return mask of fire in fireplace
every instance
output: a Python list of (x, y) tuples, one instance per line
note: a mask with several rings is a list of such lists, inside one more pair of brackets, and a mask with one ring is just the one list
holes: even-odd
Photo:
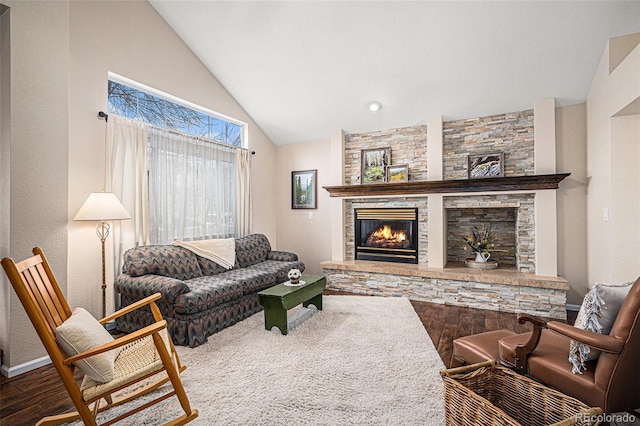
[(355, 210), (355, 260), (362, 260), (389, 261), (393, 262), (418, 264), (418, 233), (417, 208), (364, 208)]

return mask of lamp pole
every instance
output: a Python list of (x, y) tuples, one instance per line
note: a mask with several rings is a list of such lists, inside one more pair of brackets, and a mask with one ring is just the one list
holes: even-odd
[(105, 221), (99, 221), (97, 228), (96, 233), (99, 238), (101, 242), (101, 247), (102, 255), (101, 253), (102, 269), (102, 318), (106, 317), (106, 279), (105, 256), (105, 243), (106, 239), (109, 235), (110, 227), (109, 223)]

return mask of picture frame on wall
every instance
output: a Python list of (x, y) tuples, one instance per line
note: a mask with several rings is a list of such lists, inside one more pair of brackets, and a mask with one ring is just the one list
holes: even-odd
[(296, 171), (292, 171), (292, 194), (291, 209), (317, 209), (317, 186), (316, 182), (317, 178), (317, 169), (312, 170)]
[(409, 181), (409, 174), (408, 165), (391, 165), (387, 166), (386, 173), (386, 182), (394, 182)]
[(386, 181), (386, 167), (390, 164), (391, 158), (391, 151), (390, 147), (366, 149), (361, 150), (361, 177), (360, 181), (362, 184), (375, 183), (382, 183)]
[(504, 176), (504, 154), (501, 152), (493, 152), (495, 153), (473, 154), (468, 155), (468, 178), (471, 179), (479, 178), (502, 177)]

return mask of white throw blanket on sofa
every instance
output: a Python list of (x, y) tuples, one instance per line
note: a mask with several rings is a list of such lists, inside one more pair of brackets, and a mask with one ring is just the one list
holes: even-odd
[(173, 245), (185, 248), (200, 256), (213, 261), (227, 269), (231, 269), (235, 263), (235, 238), (228, 238), (226, 239), (215, 239), (192, 241), (188, 242), (184, 241), (174, 241)]

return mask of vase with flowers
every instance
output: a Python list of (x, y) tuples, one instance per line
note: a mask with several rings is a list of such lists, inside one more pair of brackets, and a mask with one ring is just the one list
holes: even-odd
[[(493, 249), (495, 245), (493, 240), (494, 236), (491, 230), (491, 224), (487, 227), (478, 228), (478, 226), (474, 226), (472, 230), (471, 235), (464, 237), (466, 244), (473, 249), (476, 255), (474, 262), (487, 264), (491, 255), (489, 249)], [(467, 250), (467, 246), (465, 246), (463, 250)]]

